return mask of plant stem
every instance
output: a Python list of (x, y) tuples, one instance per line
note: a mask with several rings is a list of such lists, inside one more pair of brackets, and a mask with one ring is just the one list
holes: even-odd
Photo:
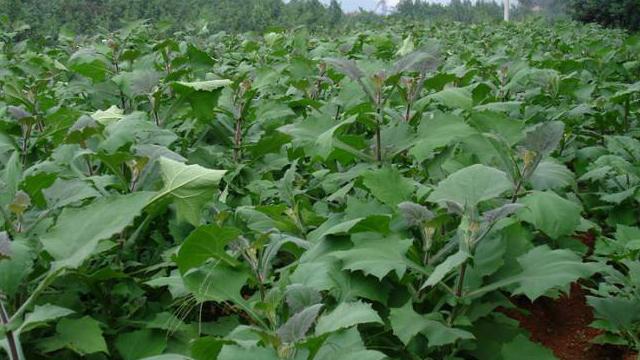
[(458, 281), (456, 287), (456, 297), (460, 298), (463, 294), (464, 280), (466, 273), (467, 267), (467, 263), (466, 261), (460, 265)]
[(234, 143), (233, 157), (235, 162), (239, 161), (241, 156), (240, 149), (242, 145), (242, 116), (239, 116), (236, 120), (235, 128)]
[[(10, 353), (11, 360), (20, 360), (20, 355), (21, 351), (19, 351), (17, 342), (16, 342), (13, 331), (7, 329), (6, 336)], [(3, 326), (8, 326), (10, 322), (8, 314), (4, 305), (5, 300), (4, 295), (0, 293), (0, 321)]]
[(383, 120), (382, 108), (378, 105), (377, 111), (375, 135), (376, 137), (376, 159), (380, 166), (382, 162), (381, 135), (381, 130), (380, 128), (382, 124)]
[(32, 125), (28, 124), (30, 125), (25, 125), (26, 129), (24, 130), (22, 148), (22, 162), (26, 167), (27, 158), (28, 153), (27, 155), (29, 140), (30, 136), (31, 138)]
[(22, 316), (33, 303), (36, 299), (53, 281), (58, 275), (64, 271), (64, 268), (59, 268), (49, 272), (42, 281), (41, 281), (31, 295), (29, 297), (12, 316), (8, 322), (12, 323)]
[(450, 316), (447, 323), (451, 326), (455, 320), (458, 315), (458, 309), (459, 305), (458, 303), (463, 296), (464, 284), (464, 279), (466, 274), (467, 266), (467, 261), (466, 261), (460, 265), (459, 274), (456, 286), (455, 295), (457, 301), (452, 310)]

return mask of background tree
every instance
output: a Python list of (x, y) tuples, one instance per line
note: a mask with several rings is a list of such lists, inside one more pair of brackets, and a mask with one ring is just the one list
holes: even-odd
[(635, 31), (640, 30), (640, 1), (636, 0), (570, 0), (570, 9), (573, 17), (578, 20), (585, 22), (594, 22), (609, 27), (620, 27)]

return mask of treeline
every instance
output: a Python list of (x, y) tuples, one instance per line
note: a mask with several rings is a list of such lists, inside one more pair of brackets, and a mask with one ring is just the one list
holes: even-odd
[(313, 29), (338, 27), (342, 22), (344, 14), (337, 0), (332, 0), (328, 6), (317, 0), (292, 0), (285, 3), (283, 0), (105, 0), (0, 0), (0, 14), (4, 15), (2, 21), (6, 26), (25, 24), (31, 27), (33, 33), (43, 35), (55, 35), (63, 28), (79, 34), (92, 34), (100, 31), (118, 29), (126, 23), (134, 20), (147, 19), (155, 23), (165, 23), (177, 29), (205, 22), (211, 30), (234, 32), (261, 31), (271, 26), (290, 27), (304, 25)]
[(570, 6), (573, 17), (584, 22), (595, 22), (608, 27), (619, 27), (634, 31), (640, 31), (640, 0), (570, 0)]
[[(384, 19), (372, 12), (362, 11), (356, 14), (345, 14), (341, 8), (339, 0), (332, 0), (327, 4), (317, 0), (201, 0), (0, 0), (0, 25), (11, 28), (27, 25), (31, 28), (29, 36), (54, 36), (64, 29), (77, 34), (91, 34), (118, 29), (128, 22), (145, 18), (156, 24), (164, 24), (174, 30), (206, 25), (210, 30), (231, 32), (264, 31), (270, 27), (281, 27), (290, 28), (302, 25), (312, 30), (334, 30), (349, 26), (373, 22), (380, 22)], [(512, 10), (512, 18), (517, 19), (533, 15), (555, 17), (569, 13), (580, 21), (597, 22), (606, 26), (618, 26), (633, 30), (640, 30), (640, 0), (519, 0)], [(503, 11), (501, 4), (492, 0), (451, 0), (448, 5), (436, 4), (422, 0), (401, 0), (391, 17), (399, 21), (454, 21), (470, 23), (502, 19)]]

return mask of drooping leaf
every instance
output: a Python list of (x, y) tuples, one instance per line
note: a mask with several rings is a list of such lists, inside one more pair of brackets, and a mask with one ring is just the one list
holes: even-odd
[(0, 291), (7, 295), (12, 296), (16, 293), (25, 278), (28, 276), (32, 269), (33, 261), (35, 255), (33, 251), (26, 241), (22, 240), (12, 241), (10, 245), (10, 259), (0, 259)]
[(468, 110), (472, 108), (473, 104), (472, 92), (468, 88), (464, 88), (450, 87), (452, 88), (447, 88), (429, 96), (431, 98), (437, 101), (450, 108), (455, 109), (463, 109)]
[(238, 229), (229, 227), (220, 227), (214, 224), (199, 227), (195, 230), (186, 238), (179, 251), (176, 259), (176, 263), (181, 272), (184, 273), (191, 269), (199, 266), (209, 259), (222, 261), (230, 266), (236, 266), (240, 263), (234, 257), (227, 253), (226, 246), (231, 242), (239, 237), (241, 233)]
[(217, 185), (227, 171), (223, 170), (215, 170), (207, 169), (198, 165), (187, 165), (164, 157), (159, 159), (160, 171), (164, 184), (164, 186), (153, 199), (152, 202), (156, 201), (166, 196), (170, 196), (173, 200), (176, 206), (178, 217), (185, 220), (195, 226), (200, 225), (202, 207), (209, 201), (213, 200), (213, 195), (217, 190)]
[(287, 322), (278, 329), (277, 333), (281, 340), (286, 343), (294, 343), (304, 339), (304, 338), (318, 316), (324, 305), (322, 304), (316, 304), (304, 309), (290, 317)]
[(633, 325), (636, 321), (640, 320), (640, 303), (632, 299), (627, 299), (619, 297), (611, 297), (603, 298), (590, 296), (586, 298), (588, 303), (595, 311), (595, 317), (601, 319), (608, 321), (612, 325), (619, 331), (632, 331)]
[(522, 220), (532, 224), (553, 239), (556, 239), (562, 236), (569, 235), (575, 231), (580, 222), (582, 207), (575, 203), (558, 196), (555, 192), (549, 191), (543, 192), (535, 191), (522, 199), (521, 202), (525, 207), (518, 212), (518, 215)]
[(118, 195), (107, 197), (97, 200), (91, 204), (81, 208), (65, 208), (59, 216), (55, 225), (40, 238), (45, 249), (55, 260), (58, 267), (78, 268), (96, 250), (99, 242), (109, 238), (122, 231), (133, 222), (154, 195), (150, 192), (139, 192), (126, 195)]
[(307, 308), (317, 304), (321, 302), (322, 298), (319, 291), (301, 284), (293, 284), (288, 286), (286, 290), (286, 301), (292, 313), (296, 313), (299, 312), (305, 308)]
[(118, 351), (124, 360), (136, 360), (162, 354), (167, 345), (167, 340), (165, 336), (148, 329), (119, 334), (115, 342), (115, 346)]
[(475, 338), (473, 334), (467, 331), (460, 329), (447, 326), (439, 321), (431, 320), (425, 320), (425, 327), (422, 331), (427, 338), (430, 346), (440, 346), (452, 344), (460, 340), (469, 340)]
[(546, 157), (552, 152), (553, 152), (560, 142), (564, 134), (564, 130), (565, 126), (563, 122), (559, 121), (555, 121), (551, 122), (547, 122), (536, 125), (528, 130), (523, 141), (523, 146), (527, 149), (534, 152), (541, 157)]
[(464, 206), (475, 206), (480, 202), (494, 198), (502, 194), (512, 188), (511, 183), (506, 174), (499, 170), (483, 165), (477, 164), (458, 171), (454, 173), (439, 183), (435, 190), (428, 196), (428, 201), (437, 202), (452, 201)]
[(443, 262), (436, 267), (433, 272), (421, 287), (423, 289), (427, 287), (433, 286), (440, 282), (447, 275), (454, 269), (461, 265), (463, 263), (469, 258), (468, 254), (462, 251), (460, 251), (455, 254), (450, 256)]
[(409, 202), (401, 202), (398, 206), (400, 212), (408, 225), (413, 226), (418, 226), (433, 219), (436, 216), (430, 210), (423, 206), (415, 203)]
[(507, 343), (502, 346), (501, 355), (504, 360), (555, 360), (557, 359), (551, 350), (539, 344), (533, 342), (523, 335), (517, 335), (511, 342)]
[(74, 311), (69, 309), (50, 304), (46, 304), (44, 305), (37, 305), (32, 312), (26, 315), (24, 320), (17, 332), (21, 334), (29, 331), (38, 327), (43, 326), (47, 323), (74, 313)]
[(62, 348), (68, 348), (81, 355), (87, 355), (101, 352), (109, 355), (109, 352), (99, 322), (90, 317), (86, 316), (79, 319), (63, 319), (58, 322), (56, 329), (57, 334), (52, 338), (46, 339), (41, 345), (46, 352), (56, 351)]
[(336, 309), (320, 317), (316, 326), (316, 335), (320, 335), (336, 331), (344, 328), (348, 328), (363, 323), (384, 323), (375, 310), (373, 310), (370, 304), (364, 303), (359, 301), (357, 302), (340, 304)]
[(602, 265), (595, 263), (583, 263), (581, 257), (570, 250), (565, 249), (553, 250), (545, 245), (534, 248), (517, 259), (522, 269), (521, 273), (487, 286), (482, 292), (492, 289), (496, 289), (502, 287), (517, 284), (512, 294), (523, 294), (533, 301), (544, 295), (549, 291), (555, 289), (562, 289), (581, 278), (586, 278), (603, 269)]

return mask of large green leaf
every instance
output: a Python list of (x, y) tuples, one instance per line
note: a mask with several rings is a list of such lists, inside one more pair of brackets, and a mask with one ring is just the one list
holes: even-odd
[(126, 195), (116, 195), (100, 199), (89, 205), (81, 208), (65, 208), (59, 216), (55, 225), (40, 238), (45, 250), (54, 258), (57, 267), (78, 268), (90, 256), (94, 253), (100, 241), (111, 238), (112, 236), (121, 232), (132, 223), (134, 219), (150, 201), (154, 194), (150, 192), (139, 192)]
[(33, 251), (29, 246), (26, 241), (22, 240), (9, 242), (9, 258), (0, 258), (0, 292), (12, 296), (16, 293), (25, 278), (28, 276), (32, 269), (35, 255)]
[(432, 202), (442, 202), (451, 201), (463, 206), (474, 206), (483, 201), (495, 198), (512, 188), (512, 184), (505, 173), (499, 170), (483, 165), (477, 164), (460, 170), (454, 173), (439, 183), (435, 190), (429, 195), (428, 200)]
[(443, 262), (436, 267), (433, 272), (422, 286), (422, 288), (433, 286), (437, 284), (444, 279), (445, 276), (465, 262), (469, 258), (468, 254), (462, 251), (460, 251), (455, 254), (450, 256)]
[(319, 114), (298, 122), (281, 127), (277, 130), (292, 137), (292, 141), (295, 146), (305, 147), (305, 149), (309, 155), (316, 155), (325, 160), (336, 147), (351, 151), (348, 146), (335, 138), (335, 134), (338, 130), (346, 125), (353, 123), (357, 117), (352, 117), (339, 121), (335, 122), (329, 114)]
[(553, 239), (572, 234), (580, 223), (582, 207), (574, 202), (565, 199), (557, 195), (555, 192), (549, 191), (544, 192), (534, 191), (520, 201), (525, 207), (518, 211), (518, 215), (522, 220), (532, 224)]
[(499, 288), (515, 286), (512, 294), (523, 294), (533, 301), (552, 290), (565, 289), (572, 283), (582, 278), (587, 278), (599, 271), (603, 271), (603, 265), (598, 263), (584, 263), (580, 256), (570, 250), (565, 249), (553, 250), (545, 245), (534, 248), (517, 259), (523, 272), (495, 282), (480, 289), (472, 291), (470, 295), (479, 295)]
[(399, 278), (403, 277), (407, 267), (408, 261), (404, 255), (412, 244), (412, 239), (403, 239), (398, 236), (390, 236), (386, 237), (378, 233), (359, 233), (352, 235), (352, 240), (354, 244), (352, 249), (334, 252), (330, 255), (342, 260), (342, 268), (354, 271), (361, 271), (366, 274), (370, 274), (381, 280), (391, 271), (395, 271)]
[(372, 194), (379, 200), (388, 205), (394, 207), (402, 202), (410, 199), (415, 187), (412, 181), (402, 176), (398, 169), (391, 167), (387, 167), (366, 172), (363, 176), (363, 182), (366, 187), (370, 189)]
[(557, 359), (551, 350), (539, 344), (533, 342), (523, 335), (518, 335), (510, 342), (503, 345), (501, 352), (502, 358), (505, 360), (555, 360)]
[(383, 323), (382, 319), (379, 316), (372, 308), (370, 304), (359, 302), (355, 302), (351, 303), (342, 303), (335, 309), (331, 312), (320, 317), (316, 326), (316, 335), (320, 335), (336, 331), (344, 328), (348, 328), (363, 323)]
[(447, 88), (443, 90), (434, 94), (429, 97), (439, 102), (448, 107), (455, 109), (463, 109), (467, 110), (472, 108), (473, 104), (472, 92), (467, 88)]
[(218, 189), (217, 185), (227, 171), (223, 170), (211, 170), (198, 165), (187, 165), (165, 157), (159, 158), (160, 171), (164, 184), (164, 186), (154, 198), (152, 202), (167, 196), (172, 198), (176, 206), (177, 214), (179, 219), (183, 219), (195, 226), (199, 225), (201, 221), (201, 210), (206, 203), (213, 200), (213, 195)]
[(167, 345), (167, 338), (160, 333), (147, 329), (119, 334), (115, 342), (115, 346), (118, 351), (124, 360), (136, 360), (162, 354)]
[(281, 340), (286, 343), (294, 343), (303, 339), (317, 318), (324, 305), (322, 304), (315, 304), (298, 312), (288, 319), (289, 320), (276, 331)]
[(408, 345), (410, 341), (426, 327), (424, 316), (414, 311), (412, 301), (408, 301), (402, 308), (391, 308), (389, 318), (394, 334), (406, 345)]
[(182, 274), (184, 282), (187, 288), (195, 297), (199, 302), (210, 301), (215, 301), (219, 302), (228, 301), (234, 301), (237, 303), (243, 303), (243, 299), (240, 292), (248, 279), (249, 275), (243, 268), (233, 268), (219, 261), (215, 261), (190, 270)]
[(17, 332), (22, 334), (36, 328), (43, 326), (47, 323), (62, 317), (65, 317), (75, 312), (72, 310), (54, 305), (50, 304), (43, 305), (37, 305), (32, 312), (26, 315), (24, 320)]
[(478, 133), (475, 129), (465, 123), (461, 117), (452, 114), (439, 112), (435, 112), (426, 116), (422, 119), (418, 128), (418, 139), (409, 152), (413, 156), (419, 161), (423, 161), (432, 157), (436, 149), (453, 143), (457, 141)]
[(226, 80), (206, 80), (204, 81), (185, 82), (181, 81), (172, 83), (171, 85), (180, 96), (183, 99), (189, 102), (193, 110), (193, 112), (198, 119), (205, 121), (211, 121), (215, 118), (214, 110), (223, 88), (230, 85), (232, 81)]
[(45, 339), (41, 344), (41, 348), (46, 352), (52, 352), (64, 348), (68, 348), (81, 355), (87, 355), (102, 352), (108, 354), (109, 352), (99, 322), (90, 317), (86, 316), (79, 319), (62, 319), (57, 325), (56, 330), (57, 334), (52, 338)]
[(176, 263), (181, 272), (184, 273), (193, 268), (202, 265), (206, 260), (211, 259), (220, 260), (228, 265), (237, 266), (240, 262), (226, 252), (226, 246), (232, 241), (238, 238), (242, 234), (238, 229), (227, 227), (222, 228), (214, 224), (202, 226), (193, 231), (187, 238), (180, 248), (176, 261)]

